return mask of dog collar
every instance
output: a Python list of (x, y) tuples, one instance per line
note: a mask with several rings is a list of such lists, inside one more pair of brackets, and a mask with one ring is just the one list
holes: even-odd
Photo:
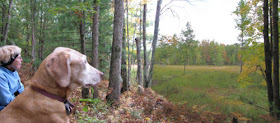
[(67, 115), (70, 115), (73, 107), (75, 106), (69, 102), (71, 101), (67, 101), (69, 100), (63, 98), (59, 96), (48, 92), (37, 87), (31, 86), (32, 89), (42, 94), (43, 95), (48, 97), (59, 101), (64, 103)]

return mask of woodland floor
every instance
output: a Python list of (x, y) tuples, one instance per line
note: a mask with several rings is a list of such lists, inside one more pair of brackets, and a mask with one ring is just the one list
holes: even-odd
[[(199, 106), (188, 108), (181, 105), (175, 105), (170, 102), (163, 97), (155, 93), (152, 89), (148, 88), (149, 89), (144, 89), (143, 93), (139, 93), (137, 87), (132, 87), (130, 91), (121, 94), (120, 100), (120, 104), (117, 106), (107, 107), (107, 112), (103, 114), (101, 113), (96, 114), (92, 114), (92, 112), (85, 112), (83, 113), (88, 113), (88, 116), (97, 116), (101, 120), (106, 120), (106, 122), (144, 122), (142, 123), (151, 122), (209, 122), (225, 122), (229, 117), (221, 113), (211, 112), (201, 112), (204, 106)], [(107, 90), (108, 85), (108, 81), (102, 81), (98, 86), (100, 90)], [(71, 98), (77, 98), (77, 99), (81, 97), (81, 89), (74, 92)], [(100, 99), (104, 102), (106, 102), (105, 98), (106, 96), (106, 91), (99, 91)], [(71, 115), (71, 122), (77, 122), (77, 115)], [(78, 101), (73, 102), (75, 106), (81, 105), (85, 105)], [(83, 112), (83, 106), (75, 108), (79, 112)]]
[[(106, 102), (105, 98), (107, 93), (108, 87), (108, 80), (104, 80), (98, 84), (99, 92), (99, 101), (94, 103), (85, 101), (80, 101), (81, 95), (81, 89), (78, 89), (72, 93), (70, 101), (76, 106), (70, 116), (71, 123), (86, 122), (109, 122), (116, 123), (123, 122), (121, 123), (134, 122), (140, 123), (153, 122), (176, 122), (181, 123), (185, 122), (198, 123), (202, 122), (206, 123), (211, 122), (219, 123), (224, 122), (233, 122), (233, 120), (237, 120), (243, 122), (251, 122), (246, 119), (242, 119), (239, 114), (235, 114), (227, 115), (220, 112), (216, 112), (202, 111), (208, 105), (203, 105), (201, 106), (197, 105), (190, 107), (185, 107), (185, 105), (176, 105), (167, 100), (162, 96), (156, 93), (151, 89), (143, 89), (142, 93), (138, 92), (138, 86), (132, 86), (130, 90), (120, 95), (120, 102), (118, 105), (112, 106)], [(19, 72), (19, 73), (23, 82), (30, 79), (34, 72), (32, 72), (30, 63), (26, 63)], [(268, 122), (272, 121), (271, 117), (267, 116), (262, 116), (264, 120)]]

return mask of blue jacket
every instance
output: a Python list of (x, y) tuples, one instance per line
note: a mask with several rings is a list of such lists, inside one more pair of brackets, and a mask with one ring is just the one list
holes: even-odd
[(19, 93), (23, 92), (24, 88), (23, 84), (21, 82), (19, 75), (17, 71), (11, 71), (8, 69), (2, 66), (0, 66), (0, 111), (7, 106), (13, 99), (14, 101), (15, 95), (13, 95), (17, 92)]

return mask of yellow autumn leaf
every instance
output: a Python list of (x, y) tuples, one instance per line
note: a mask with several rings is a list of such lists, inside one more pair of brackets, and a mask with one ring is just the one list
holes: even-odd
[(235, 112), (231, 112), (232, 115), (238, 118), (242, 116), (243, 116), (243, 114)]
[(148, 117), (146, 117), (145, 120), (150, 121), (150, 118)]
[(250, 121), (250, 119), (245, 117), (241, 117), (239, 118), (238, 119), (238, 120), (243, 121)]

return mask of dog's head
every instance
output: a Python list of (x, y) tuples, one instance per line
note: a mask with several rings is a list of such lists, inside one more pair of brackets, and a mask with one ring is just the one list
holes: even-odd
[(91, 66), (87, 61), (87, 60), (86, 56), (75, 50), (69, 48), (59, 47), (58, 47), (46, 58), (46, 62), (45, 67), (49, 76), (53, 78), (60, 87), (66, 87), (70, 86), (71, 90), (78, 86), (87, 87), (92, 86), (100, 82), (101, 81), (101, 77), (103, 73)]

